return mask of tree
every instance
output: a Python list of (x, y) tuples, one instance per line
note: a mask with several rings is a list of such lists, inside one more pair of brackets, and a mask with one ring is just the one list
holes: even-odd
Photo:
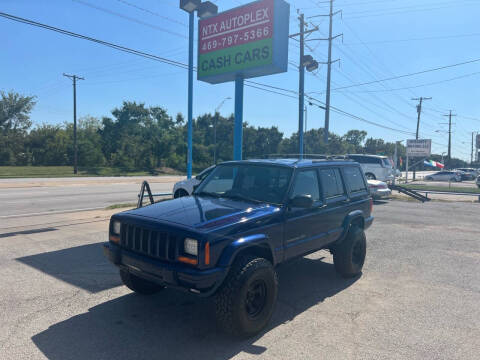
[(0, 131), (5, 134), (11, 131), (15, 132), (22, 131), (26, 131), (32, 124), (30, 120), (30, 113), (36, 103), (33, 96), (24, 96), (18, 93), (11, 91), (7, 93), (0, 91)]
[(12, 91), (6, 93), (0, 90), (0, 165), (27, 165), (29, 157), (25, 148), (25, 138), (26, 132), (31, 125), (30, 117), (30, 113), (35, 104), (34, 97), (24, 96)]

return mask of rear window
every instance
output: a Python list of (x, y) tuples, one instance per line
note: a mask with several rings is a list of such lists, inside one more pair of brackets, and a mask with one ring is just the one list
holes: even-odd
[(335, 169), (322, 169), (319, 171), (321, 183), (325, 198), (329, 198), (337, 196), (340, 196), (344, 194), (344, 188), (342, 179), (339, 171), (336, 167)]
[(360, 168), (351, 166), (349, 167), (345, 167), (344, 170), (345, 180), (349, 187), (352, 193), (353, 192), (357, 192), (366, 190), (366, 188), (362, 172), (361, 172)]
[(383, 161), (383, 165), (386, 167), (392, 167), (392, 165), (391, 161), (387, 158), (383, 158), (382, 161)]

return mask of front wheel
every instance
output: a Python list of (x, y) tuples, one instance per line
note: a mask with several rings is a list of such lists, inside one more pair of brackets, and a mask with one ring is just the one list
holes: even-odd
[(125, 285), (131, 290), (137, 293), (144, 295), (151, 295), (156, 293), (165, 287), (157, 284), (141, 278), (132, 274), (125, 270), (121, 269), (120, 272), (120, 276), (124, 285)]
[(241, 256), (234, 263), (227, 277), (216, 295), (216, 314), (219, 327), (226, 332), (233, 335), (244, 337), (253, 336), (262, 330), (268, 323), (272, 315), (278, 292), (278, 282), (276, 273), (271, 263), (266, 259), (253, 256)]
[(366, 237), (363, 229), (357, 226), (352, 226), (349, 231), (346, 238), (338, 245), (334, 247), (333, 256), (335, 269), (344, 277), (353, 277), (361, 273), (364, 264), (366, 253)]

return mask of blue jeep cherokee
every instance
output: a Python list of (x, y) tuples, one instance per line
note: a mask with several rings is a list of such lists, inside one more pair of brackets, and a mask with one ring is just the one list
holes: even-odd
[(358, 163), (346, 160), (253, 160), (228, 162), (218, 165), (196, 189), (193, 196), (183, 197), (112, 215), (109, 230), (109, 242), (104, 245), (105, 255), (119, 268), (123, 284), (139, 294), (153, 294), (168, 286), (203, 296), (215, 296), (217, 319), (221, 328), (230, 333), (246, 336), (256, 334), (266, 326), (272, 314), (276, 300), (278, 283), (275, 267), (287, 260), (327, 248), (333, 255), (335, 269), (343, 276), (350, 277), (361, 274), (366, 252), (366, 239), (364, 231), (372, 224), (372, 202), (364, 175)]

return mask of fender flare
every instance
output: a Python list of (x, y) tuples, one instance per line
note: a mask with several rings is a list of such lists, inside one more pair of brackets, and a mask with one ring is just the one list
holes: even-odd
[(223, 267), (230, 267), (238, 254), (243, 251), (247, 249), (261, 248), (264, 251), (269, 251), (274, 266), (276, 262), (275, 259), (274, 252), (268, 240), (268, 237), (264, 234), (255, 234), (239, 238), (224, 248), (218, 262), (218, 266)]
[(362, 227), (364, 227), (365, 220), (364, 216), (364, 212), (361, 210), (355, 210), (351, 212), (345, 217), (345, 218), (342, 225), (343, 231), (340, 237), (335, 243), (336, 244), (340, 244), (346, 237), (350, 228), (352, 223), (358, 219), (362, 223)]

